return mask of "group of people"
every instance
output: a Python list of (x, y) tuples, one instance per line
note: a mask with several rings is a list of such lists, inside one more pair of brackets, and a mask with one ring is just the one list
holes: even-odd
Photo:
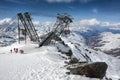
[(14, 48), (13, 51), (11, 48), (10, 52), (12, 53), (15, 52), (13, 53), (18, 53), (18, 51), (22, 54), (24, 54), (24, 50), (20, 49), (19, 51), (18, 48)]

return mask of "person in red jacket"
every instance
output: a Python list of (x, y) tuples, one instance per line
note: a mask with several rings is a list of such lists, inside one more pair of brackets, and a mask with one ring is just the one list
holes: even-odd
[(20, 50), (20, 53), (23, 54), (24, 54), (24, 50)]
[(14, 53), (16, 49), (17, 48), (14, 48)]
[(18, 48), (16, 48), (16, 53), (18, 53)]
[(14, 52), (17, 53), (18, 53), (18, 48), (14, 48)]

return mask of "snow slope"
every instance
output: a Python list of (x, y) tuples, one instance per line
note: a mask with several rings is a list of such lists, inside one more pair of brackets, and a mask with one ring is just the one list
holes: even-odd
[(105, 32), (104, 32), (100, 33), (100, 35), (96, 36), (95, 36), (89, 40), (89, 44), (90, 42), (89, 46), (94, 49), (97, 50), (99, 50), (111, 55), (115, 57), (118, 57), (119, 59), (120, 53), (120, 33)]
[[(85, 43), (90, 47), (93, 49), (98, 50), (100, 50), (108, 54), (112, 55), (116, 57), (119, 57), (120, 55), (120, 38), (119, 40), (120, 36), (120, 27), (118, 23), (114, 24), (106, 23), (101, 23), (98, 25), (94, 25), (90, 24), (89, 23), (90, 23), (88, 20), (88, 23), (86, 21), (84, 21), (84, 25), (79, 23), (80, 24), (76, 23), (75, 25), (75, 23), (71, 25), (70, 29), (77, 34), (82, 35), (85, 40)], [(92, 19), (91, 21), (93, 21)], [(97, 22), (96, 20), (95, 22)], [(88, 26), (87, 24), (88, 24), (89, 24)]]
[(17, 22), (16, 21), (11, 19), (12, 18), (6, 18), (2, 20), (0, 20), (0, 46), (6, 46), (10, 45), (15, 42), (16, 42), (17, 28)]
[(86, 47), (88, 46), (82, 43), (84, 42), (81, 42), (82, 37), (78, 34), (74, 33), (71, 34), (73, 35), (69, 35), (68, 37), (62, 37), (62, 38), (65, 42), (66, 43), (69, 45), (73, 52), (74, 57), (75, 57), (81, 61), (95, 62), (99, 61), (97, 62), (101, 61), (99, 62), (103, 61), (101, 62), (106, 62), (108, 64), (108, 68), (107, 71), (106, 76), (113, 79), (113, 80), (117, 80), (120, 79), (120, 59), (118, 59), (114, 57), (111, 56), (99, 51), (94, 51), (96, 50), (91, 49), (88, 47)]
[[(33, 44), (21, 45), (20, 45), (16, 43), (12, 45), (7, 47), (1, 48), (0, 48), (2, 52), (0, 52), (0, 80), (76, 80), (80, 79), (85, 80), (91, 80), (88, 78), (82, 76), (68, 75), (65, 73), (67, 72), (64, 62), (66, 59), (63, 58), (59, 55), (62, 53), (57, 52), (57, 51), (56, 47), (50, 46), (44, 46), (40, 48), (37, 48), (38, 45)], [(13, 48), (16, 47), (25, 51), (25, 54), (15, 53), (11, 53), (10, 54), (9, 49)], [(96, 79), (91, 79), (92, 80), (98, 80)]]
[(101, 41), (97, 44), (101, 43), (99, 44), (105, 44), (102, 46), (97, 48), (100, 48), (101, 50), (106, 51), (112, 49), (120, 48), (120, 34), (114, 34), (110, 32), (103, 32), (105, 33), (101, 33), (100, 38), (101, 36)]
[[(55, 80), (55, 78), (58, 79), (56, 78), (61, 78), (61, 80), (63, 75), (63, 77), (65, 76), (60, 73), (64, 71), (64, 68), (61, 67), (64, 65), (63, 62), (64, 59), (60, 58), (57, 54), (57, 52), (55, 52), (55, 49), (51, 47), (48, 47), (46, 50), (44, 47), (39, 49), (37, 47), (36, 49), (34, 45), (12, 45), (11, 48), (17, 46), (15, 47), (19, 47), (19, 49), (24, 49), (26, 54), (21, 55), (20, 53), (14, 54), (16, 53), (9, 53), (11, 52), (7, 51), (8, 49), (9, 48), (5, 49), (2, 50), (7, 52), (5, 54), (1, 54), (0, 57), (0, 80), (39, 80), (37, 79), (42, 80), (47, 80), (47, 79), (51, 80)], [(48, 51), (50, 52), (52, 53), (48, 53)], [(60, 74), (59, 75), (59, 76), (56, 75)], [(6, 75), (7, 77), (4, 76)], [(50, 51), (51, 50), (53, 51)]]

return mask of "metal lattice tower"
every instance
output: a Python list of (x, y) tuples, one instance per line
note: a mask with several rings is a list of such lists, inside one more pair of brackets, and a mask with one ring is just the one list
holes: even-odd
[(29, 27), (28, 27), (32, 35), (32, 41), (38, 41), (39, 43), (39, 37), (32, 22), (30, 15), (27, 11), (25, 14), (24, 12), (24, 15), (26, 19), (27, 24), (29, 24)]
[[(31, 41), (38, 41), (39, 43), (39, 37), (32, 22), (31, 18), (28, 12), (26, 12), (25, 14), (24, 12), (24, 17), (22, 13), (18, 13), (18, 23), (19, 21), (20, 20), (25, 29), (26, 33), (29, 37)], [(20, 30), (20, 27), (19, 28)]]
[[(70, 26), (68, 25), (72, 22), (72, 18), (71, 18), (67, 15), (66, 14), (60, 15), (60, 13), (57, 17), (56, 23), (55, 23), (53, 27), (54, 27), (53, 30), (46, 35), (45, 38), (44, 38), (41, 40), (40, 40), (38, 35), (33, 24), (29, 13), (27, 11), (25, 14), (24, 12), (24, 16), (22, 13), (18, 13), (18, 27), (19, 25), (19, 19), (23, 25), (25, 29), (25, 33), (26, 31), (25, 36), (27, 34), (31, 40), (31, 41), (35, 41), (39, 42), (39, 47), (46, 45), (49, 45), (52, 39), (55, 39), (56, 37), (57, 35), (57, 37), (61, 35), (61, 34), (64, 30), (66, 28)], [(20, 29), (20, 27), (17, 28)]]
[(65, 15), (58, 15), (57, 18), (56, 22), (54, 26), (54, 29), (48, 34), (46, 38), (45, 37), (41, 43), (40, 41), (39, 47), (41, 47), (41, 46), (50, 44), (51, 40), (55, 38), (55, 36), (60, 36), (62, 32), (63, 32), (65, 28), (69, 26), (69, 25), (72, 21), (72, 20), (69, 16)]

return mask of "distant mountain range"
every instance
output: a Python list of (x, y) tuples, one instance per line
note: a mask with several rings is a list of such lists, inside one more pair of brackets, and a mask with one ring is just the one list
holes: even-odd
[(17, 22), (12, 20), (13, 19), (8, 18), (4, 18), (6, 19), (0, 20), (0, 46), (6, 46), (10, 45), (15, 42), (16, 42), (17, 30)]
[(95, 50), (99, 50), (111, 55), (116, 56), (120, 56), (120, 23), (117, 23), (111, 24), (108, 22), (100, 22), (95, 19), (90, 19), (92, 20), (83, 20), (78, 23), (75, 24), (75, 23), (71, 26), (71, 30), (74, 32), (83, 36), (85, 40), (86, 44), (86, 45)]

